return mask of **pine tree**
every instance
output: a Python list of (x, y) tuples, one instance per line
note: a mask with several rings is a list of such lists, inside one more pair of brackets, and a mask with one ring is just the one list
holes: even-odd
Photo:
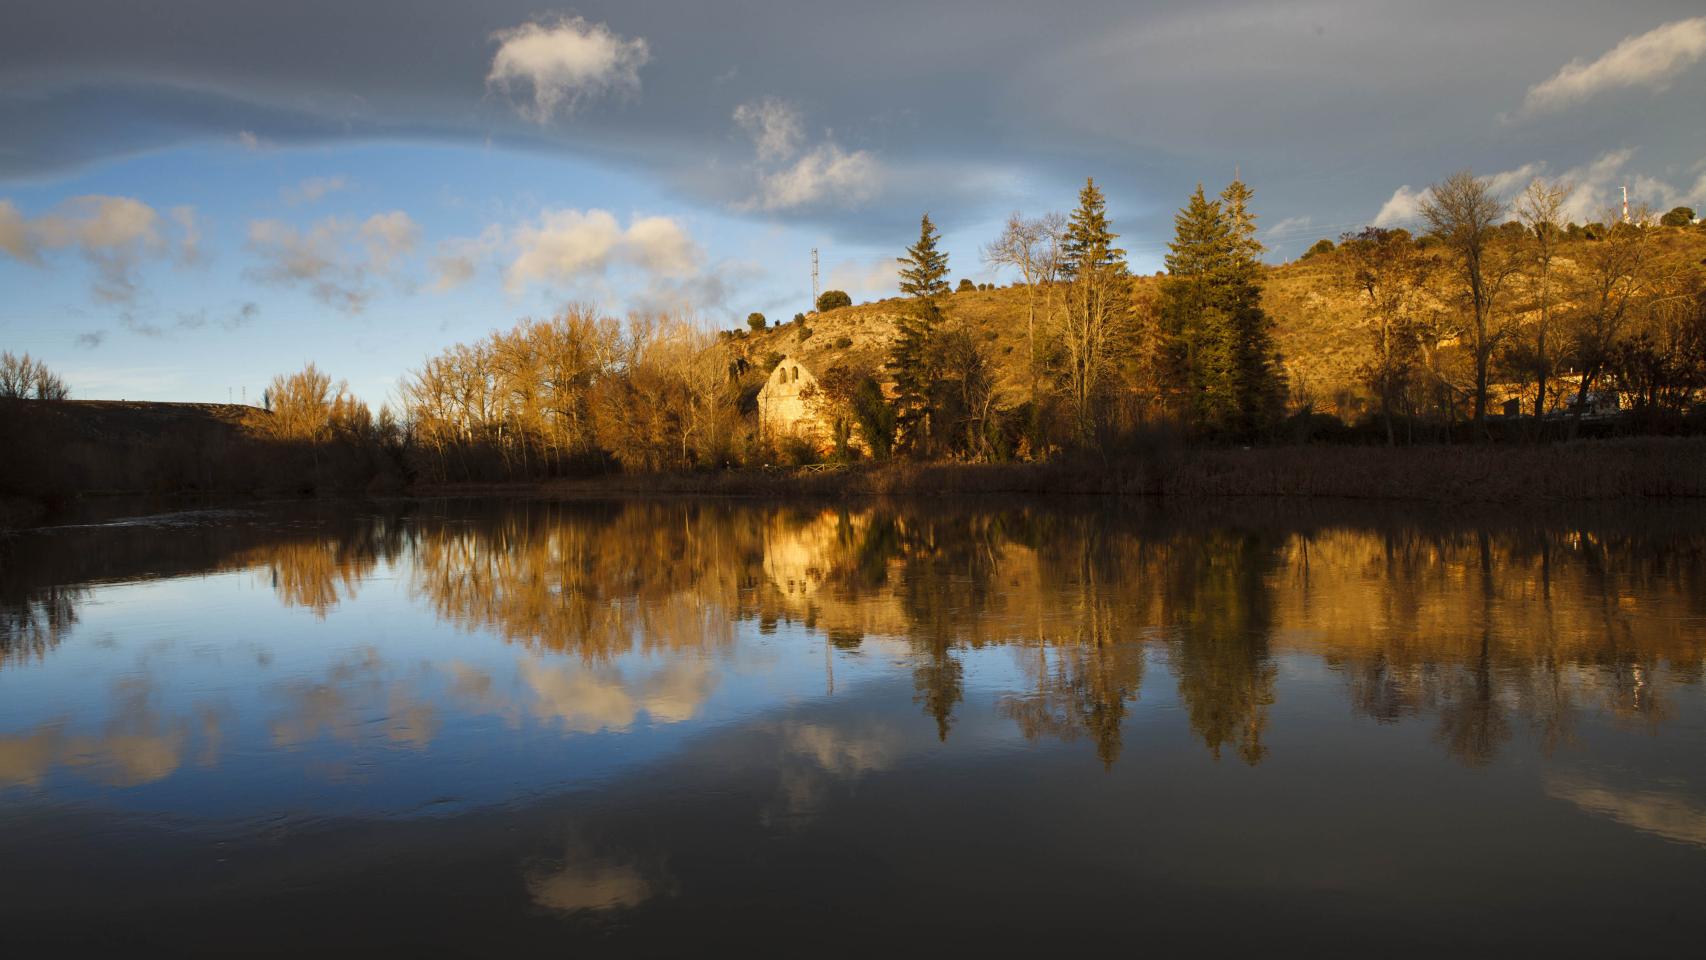
[(1068, 281), (1065, 302), (1058, 326), (1056, 368), (1074, 423), (1079, 442), (1087, 446), (1095, 443), (1100, 427), (1105, 423), (1114, 369), (1129, 332), (1129, 281), (1123, 251), (1112, 245), (1118, 234), (1113, 233), (1106, 215), (1104, 197), (1091, 178), (1087, 180), (1065, 232), (1061, 272)]
[(1266, 249), (1256, 237), (1255, 217), (1248, 209), (1253, 193), (1241, 179), (1235, 179), (1220, 195), (1227, 222), (1231, 272), (1228, 294), (1232, 323), (1232, 392), (1237, 418), (1233, 426), (1238, 433), (1251, 437), (1272, 427), (1284, 412), (1285, 390), (1283, 372), (1273, 340), (1274, 323), (1261, 305), (1263, 268), (1260, 259)]
[(1217, 201), (1209, 201), (1200, 185), (1175, 219), (1176, 235), (1165, 261), (1170, 275), (1162, 288), (1162, 343), (1157, 365), (1167, 391), (1185, 400), (1198, 427), (1246, 439), (1271, 426), (1283, 408), (1284, 390), (1272, 341), (1272, 323), (1261, 306), (1261, 244), (1256, 238), (1255, 219), (1247, 207), (1252, 192), (1240, 181), (1233, 181)]
[(896, 393), (894, 400), (899, 447), (915, 455), (926, 450), (931, 426), (932, 392), (939, 375), (936, 365), (935, 342), (943, 317), (933, 298), (924, 295), (919, 303), (896, 318), (896, 338), (891, 349), (888, 368), (894, 380)]
[(907, 256), (896, 259), (902, 266), (900, 272), (900, 290), (903, 295), (918, 298), (927, 298), (948, 292), (949, 288), (946, 278), (948, 271), (948, 254), (937, 249), (939, 233), (926, 212), (921, 219), (921, 233), (918, 242), (907, 249)]
[(1105, 199), (1101, 191), (1095, 186), (1093, 178), (1088, 178), (1080, 192), (1078, 208), (1073, 213), (1068, 225), (1063, 246), (1062, 276), (1069, 280), (1078, 276), (1084, 264), (1093, 264), (1105, 267), (1117, 267), (1123, 271), (1125, 251), (1112, 245), (1119, 235), (1112, 232), (1107, 219)]

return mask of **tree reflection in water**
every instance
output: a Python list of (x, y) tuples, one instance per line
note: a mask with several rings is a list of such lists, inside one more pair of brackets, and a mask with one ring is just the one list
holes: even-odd
[[(261, 571), (282, 602), (326, 617), (383, 564), (404, 572), (413, 594), (447, 622), (498, 636), (544, 657), (569, 656), (598, 671), (625, 654), (701, 655), (735, 648), (744, 622), (764, 632), (797, 623), (846, 655), (873, 639), (901, 645), (910, 661), (915, 702), (944, 741), (967, 704), (966, 665), (975, 652), (1008, 647), (1024, 684), (994, 696), (994, 711), (1031, 739), (1088, 740), (1105, 766), (1118, 761), (1129, 712), (1156, 666), (1163, 663), (1194, 733), (1211, 754), (1260, 763), (1286, 657), (1317, 659), (1338, 674), (1353, 711), (1382, 724), (1429, 718), (1441, 747), (1467, 765), (1487, 764), (1525, 728), (1546, 751), (1570, 744), (1578, 715), (1597, 708), (1638, 725), (1665, 723), (1667, 684), (1700, 682), (1706, 633), (1706, 525), (1696, 513), (1642, 514), (1564, 525), (1499, 518), (1419, 524), (1282, 507), (1199, 510), (1147, 506), (759, 507), (697, 502), (575, 503), (523, 502), (503, 505), (439, 503), (211, 537), (165, 538), (113, 551), (110, 535), (74, 537), (0, 570), (0, 667), (47, 654), (76, 620), (84, 583), (109, 577), (246, 569)], [(674, 687), (631, 691), (626, 711), (683, 711), (716, 681), (702, 665)]]

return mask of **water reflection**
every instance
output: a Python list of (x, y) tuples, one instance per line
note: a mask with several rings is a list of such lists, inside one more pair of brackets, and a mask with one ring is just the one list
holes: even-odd
[[(826, 640), (825, 688), (833, 690), (835, 658), (857, 657), (874, 642), (906, 661), (920, 718), (945, 742), (967, 710), (987, 709), (1029, 740), (1087, 741), (1105, 767), (1120, 760), (1129, 718), (1159, 663), (1202, 747), (1254, 766), (1270, 755), (1269, 734), (1287, 656), (1327, 665), (1352, 711), (1383, 724), (1426, 722), (1440, 748), (1469, 766), (1490, 764), (1523, 732), (1547, 752), (1571, 745), (1584, 711), (1655, 729), (1666, 723), (1677, 684), (1698, 687), (1706, 644), (1706, 536), (1700, 516), (1684, 512), (1561, 526), (1500, 520), (1397, 524), (1371, 517), (1310, 517), (1288, 507), (1209, 513), (1151, 508), (766, 508), (700, 503), (405, 505), (369, 513), (265, 514), (253, 522), (179, 528), (85, 528), (16, 541), (0, 574), (0, 665), (11, 669), (52, 655), (97, 583), (214, 572), (255, 573), (283, 605), (324, 619), (381, 572), (397, 572), (413, 598), (443, 621), (521, 648), (504, 683), (487, 666), (454, 660), (392, 671), (373, 647), (333, 664), (324, 677), (283, 682), (268, 729), (275, 748), (377, 736), (396, 746), (424, 750), (439, 734), (445, 709), (546, 724), (566, 734), (613, 732), (693, 720), (720, 685), (747, 623), (762, 637), (790, 624)], [(162, 776), (178, 765), (193, 720), (154, 716), (145, 685), (113, 692), (114, 716), (105, 733), (68, 734), (57, 719), (0, 739), (0, 777), (28, 785), (54, 764), (100, 768), (103, 783), (137, 783)], [(967, 658), (1007, 649), (1015, 679), (982, 706), (967, 701)]]

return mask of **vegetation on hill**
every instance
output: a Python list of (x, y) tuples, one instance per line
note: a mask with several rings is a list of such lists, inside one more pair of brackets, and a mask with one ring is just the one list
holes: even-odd
[[(1427, 233), (1371, 228), (1320, 241), (1294, 263), (1264, 266), (1250, 188), (1236, 181), (1212, 199), (1200, 187), (1180, 211), (1162, 276), (1131, 275), (1099, 187), (1087, 180), (1072, 215), (1014, 216), (981, 252), (986, 263), (1018, 274), (1012, 287), (949, 286), (949, 261), (929, 216), (896, 266), (901, 297), (856, 306), (839, 290), (826, 295), (819, 311), (774, 325), (755, 312), (737, 329), (713, 333), (681, 316), (632, 316), (622, 322), (581, 305), (442, 352), (403, 379), (398, 410), (371, 409), (314, 367), (275, 380), (263, 410), (231, 415), (179, 404), (177, 441), (155, 444), (111, 425), (119, 409), (54, 405), (65, 384), (30, 358), (0, 357), (0, 396), (49, 398), (10, 401), (0, 422), (8, 446), (38, 455), (0, 480), (9, 491), (177, 487), (319, 489), (682, 471), (836, 460), (1115, 462), (1187, 445), (1267, 444), (1327, 439), (1361, 443), (1562, 439), (1582, 433), (1699, 432), (1706, 379), (1706, 232), (1681, 212), (1583, 225), (1561, 221), (1561, 187), (1538, 180), (1510, 207), (1466, 171), (1430, 189), (1423, 209)], [(810, 397), (834, 447), (762, 433), (756, 399), (771, 369), (791, 354), (816, 377)], [(123, 453), (94, 453), (79, 443), (118, 443)], [(1606, 420), (1611, 397), (1624, 412)]]

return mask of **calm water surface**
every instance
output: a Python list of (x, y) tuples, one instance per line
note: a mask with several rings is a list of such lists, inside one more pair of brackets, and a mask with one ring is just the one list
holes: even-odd
[(1208, 954), (1289, 948), (1354, 955), (1697, 951), (1706, 868), (1706, 510), (1657, 508), (1551, 518), (1503, 515), (1427, 517), (1319, 505), (776, 507), (690, 502), (591, 504), (433, 502), (201, 511), (29, 532), (0, 543), (0, 947), (238, 954), (671, 955), (739, 947), (758, 954), (1006, 954), (1102, 947)]

